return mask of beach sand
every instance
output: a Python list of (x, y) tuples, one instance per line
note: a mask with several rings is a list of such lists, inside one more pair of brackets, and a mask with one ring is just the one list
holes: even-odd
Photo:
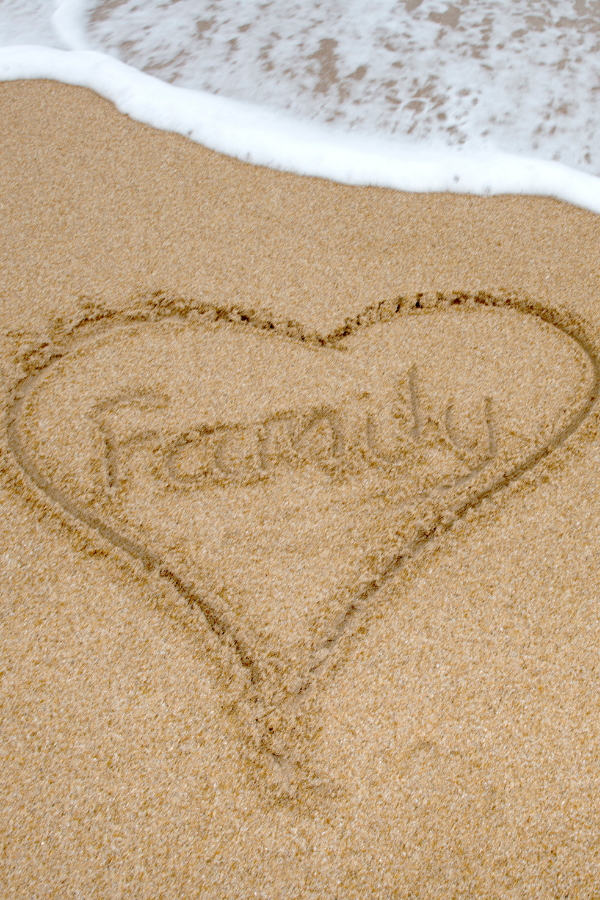
[(2, 706), (0, 895), (9, 898), (230, 898), (371, 900), (445, 898), (593, 898), (600, 895), (600, 666), (598, 389), (600, 381), (600, 224), (597, 216), (550, 199), (409, 194), (348, 186), (253, 167), (132, 121), (90, 91), (47, 82), (0, 84), (3, 129), (0, 144), (0, 377), (3, 411), (0, 463), (0, 693)]

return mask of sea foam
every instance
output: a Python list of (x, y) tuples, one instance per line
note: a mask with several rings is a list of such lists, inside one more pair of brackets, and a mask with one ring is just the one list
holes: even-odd
[[(517, 56), (504, 53), (497, 40), (504, 32), (510, 39), (515, 7), (523, 6), (520, 0), (497, 4), (506, 14), (490, 22), (486, 47), (481, 48), (481, 24), (470, 22), (467, 14), (439, 0), (407, 0), (401, 18), (390, 16), (387, 28), (375, 39), (389, 0), (379, 0), (362, 15), (354, 0), (348, 1), (346, 20), (333, 17), (338, 33), (328, 20), (300, 45), (298, 16), (314, 14), (311, 4), (287, 6), (287, 30), (280, 39), (285, 47), (295, 47), (297, 71), (301, 71), (315, 41), (323, 52), (315, 61), (306, 91), (279, 72), (277, 58), (257, 67), (263, 32), (281, 20), (281, 2), (258, 17), (255, 0), (227, 0), (211, 18), (197, 19), (203, 6), (183, 0), (166, 8), (172, 21), (160, 17), (166, 4), (148, 0), (142, 7), (128, 2), (95, 6), (82, 0), (64, 0), (52, 16), (55, 46), (6, 46), (0, 49), (0, 79), (46, 78), (91, 88), (132, 118), (161, 129), (179, 133), (210, 148), (253, 163), (353, 184), (369, 184), (409, 191), (447, 191), (482, 194), (514, 193), (548, 195), (600, 213), (600, 180), (595, 174), (596, 162), (585, 150), (597, 130), (592, 107), (575, 89), (580, 83), (594, 100), (596, 59), (577, 61), (578, 47), (593, 43), (597, 34), (589, 24), (559, 50), (542, 46), (559, 29), (567, 30), (565, 15), (574, 5), (563, 0), (553, 4), (527, 3), (528, 11), (537, 5), (547, 18), (529, 24), (536, 53), (504, 72), (501, 64)], [(401, 107), (413, 102), (429, 72), (445, 90), (446, 112), (438, 113), (437, 131), (431, 124), (435, 102), (421, 112), (422, 127), (409, 131), (410, 116)], [(388, 73), (382, 60), (382, 40), (398, 51), (402, 43), (396, 31), (410, 19), (417, 25), (403, 32), (404, 53), (395, 86), (395, 118), (389, 112), (391, 100), (369, 95)], [(537, 110), (546, 130), (527, 154), (522, 140), (513, 136), (534, 128), (532, 104), (544, 102), (551, 109), (573, 92), (571, 116), (555, 111), (556, 125), (548, 124), (547, 108)], [(515, 124), (504, 143), (485, 129), (487, 119), (499, 119), (497, 103), (510, 103), (521, 91), (522, 109), (512, 110)], [(477, 72), (489, 69), (494, 62), (499, 74), (491, 87), (474, 82)], [(552, 65), (554, 74), (536, 89), (529, 89), (539, 69)], [(570, 166), (544, 155), (565, 156), (552, 148), (557, 139), (561, 147), (571, 146)], [(27, 35), (27, 28), (7, 34), (0, 17), (0, 40), (5, 44)], [(236, 43), (237, 61), (223, 59), (222, 43)], [(491, 107), (471, 102), (487, 90)], [(473, 82), (470, 95), (458, 90), (465, 79)], [(448, 74), (456, 57), (464, 61), (451, 78)], [(527, 50), (526, 32), (512, 42)], [(567, 132), (580, 124), (575, 147)], [(463, 116), (461, 139), (456, 141), (456, 122)], [(343, 93), (349, 81), (358, 84), (357, 92)], [(337, 76), (353, 68), (363, 76)], [(469, 119), (464, 109), (482, 108)], [(323, 68), (330, 65), (328, 89)], [(126, 54), (128, 62), (115, 58), (114, 53)], [(35, 7), (41, 0), (22, 0)], [(568, 78), (556, 76), (568, 67)], [(230, 36), (234, 21), (238, 38)], [(213, 32), (213, 48), (205, 36)], [(239, 48), (249, 33), (252, 41)], [(478, 45), (483, 62), (473, 52)], [(326, 9), (337, 11), (333, 0)], [(223, 89), (235, 96), (214, 93)]]

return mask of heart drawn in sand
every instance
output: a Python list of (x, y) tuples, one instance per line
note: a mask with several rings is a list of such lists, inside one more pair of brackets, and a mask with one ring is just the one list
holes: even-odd
[(54, 346), (47, 342), (30, 354), (8, 411), (7, 442), (18, 467), (72, 525), (76, 523), (167, 581), (183, 603), (202, 614), (246, 679), (253, 719), (270, 754), (278, 757), (271, 712), (301, 698), (375, 599), (380, 587), (470, 509), (534, 468), (576, 430), (595, 403), (600, 379), (599, 361), (581, 326), (563, 314), (515, 300), (478, 297), (381, 303), (324, 338), (261, 316), (158, 296), (128, 312), (105, 311), (67, 328)]

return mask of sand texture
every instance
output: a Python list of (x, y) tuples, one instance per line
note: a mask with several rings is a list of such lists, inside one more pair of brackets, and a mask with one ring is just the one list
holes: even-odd
[(41, 898), (424, 900), (428, 898), (596, 898), (600, 896), (600, 636), (599, 557), (600, 223), (595, 215), (546, 199), (407, 195), (373, 188), (352, 188), (253, 167), (128, 120), (90, 91), (41, 82), (1, 84), (0, 473), (0, 695), (2, 722), (0, 781), (0, 897)]

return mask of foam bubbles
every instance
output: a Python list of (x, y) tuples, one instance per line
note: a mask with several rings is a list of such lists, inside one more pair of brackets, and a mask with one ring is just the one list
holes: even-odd
[(343, 131), (397, 137), (405, 144), (439, 148), (465, 145), (474, 150), (494, 149), (557, 161), (600, 176), (600, 145), (597, 139), (600, 33), (600, 4), (569, 0), (420, 0), (316, 0), (292, 3), (286, 0), (224, 0), (200, 3), (196, 0), (88, 0), (82, 29), (89, 49), (101, 50), (167, 82), (281, 110), (301, 119), (333, 124)]
[(156, 127), (178, 132), (212, 148), (253, 162), (350, 183), (373, 184), (414, 191), (445, 190), (458, 192), (547, 194), (600, 212), (600, 148), (595, 103), (599, 88), (600, 4), (581, 0), (413, 0), (375, 0), (367, 6), (360, 0), (317, 0), (291, 4), (282, 0), (176, 0), (62, 0), (53, 17), (54, 35), (46, 27), (51, 4), (38, 0), (0, 0), (0, 42), (37, 42), (72, 48), (70, 53), (22, 47), (0, 51), (0, 78), (47, 77), (87, 86), (113, 101), (122, 112)]

